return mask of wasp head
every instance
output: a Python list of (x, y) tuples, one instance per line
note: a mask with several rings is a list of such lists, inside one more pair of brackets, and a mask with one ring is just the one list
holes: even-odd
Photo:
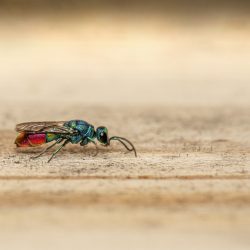
[(106, 146), (109, 145), (108, 130), (106, 127), (100, 126), (102, 127), (98, 127), (96, 130), (96, 136), (98, 141), (102, 144)]

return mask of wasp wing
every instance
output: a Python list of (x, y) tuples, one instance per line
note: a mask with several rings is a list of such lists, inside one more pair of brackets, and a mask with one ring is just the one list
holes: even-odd
[(75, 130), (64, 126), (65, 121), (46, 121), (44, 122), (33, 122), (21, 123), (16, 125), (16, 131), (19, 132), (23, 132), (32, 134), (35, 133), (45, 133), (64, 134), (74, 134)]

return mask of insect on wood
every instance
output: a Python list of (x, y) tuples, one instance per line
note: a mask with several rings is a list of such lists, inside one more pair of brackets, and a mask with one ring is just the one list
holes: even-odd
[(34, 147), (42, 145), (51, 142), (52, 144), (46, 148), (40, 153), (32, 158), (34, 159), (39, 157), (55, 146), (58, 145), (58, 146), (49, 159), (48, 162), (50, 162), (61, 149), (69, 143), (75, 144), (79, 143), (82, 147), (92, 142), (96, 147), (96, 156), (98, 153), (98, 148), (95, 139), (100, 142), (101, 145), (105, 146), (109, 146), (111, 141), (114, 140), (118, 141), (129, 151), (133, 151), (136, 157), (138, 155), (134, 146), (128, 139), (121, 137), (117, 136), (113, 136), (109, 138), (108, 133), (108, 129), (102, 125), (95, 130), (94, 126), (85, 121), (81, 120), (72, 120), (70, 121), (58, 121), (32, 122), (22, 123), (16, 125), (16, 131), (19, 133), (15, 141), (16, 147)]

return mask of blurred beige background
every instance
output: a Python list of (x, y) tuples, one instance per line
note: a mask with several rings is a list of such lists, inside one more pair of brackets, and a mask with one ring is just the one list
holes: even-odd
[[(250, 96), (250, 3), (243, 0), (213, 0), (209, 1), (189, 0), (164, 1), (140, 0), (102, 0), (0, 0), (0, 248), (6, 250), (63, 249), (129, 249), (133, 250), (166, 249), (218, 249), (247, 250), (250, 245), (250, 118), (249, 114)], [(84, 119), (96, 126), (107, 125), (111, 134), (127, 137), (135, 144), (139, 157), (135, 158), (133, 154), (124, 154), (124, 148), (115, 142), (108, 148), (100, 147), (99, 155), (93, 158), (93, 146), (68, 145), (50, 164), (46, 163), (51, 152), (32, 162), (29, 158), (40, 152), (43, 148), (16, 149), (14, 143), (16, 135), (14, 127), (18, 122), (48, 120), (67, 120), (76, 118)]]
[(105, 1), (39, 1), (12, 1), (0, 1), (0, 95), (1, 103), (24, 102), (44, 102), (53, 101), (59, 104), (71, 102), (94, 104), (133, 104), (208, 105), (250, 104), (250, 78), (249, 74), (250, 60), (250, 30), (249, 5), (243, 1), (178, 1), (173, 3), (169, 1)]

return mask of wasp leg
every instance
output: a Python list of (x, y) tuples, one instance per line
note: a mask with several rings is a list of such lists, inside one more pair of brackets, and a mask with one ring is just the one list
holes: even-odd
[(55, 156), (64, 146), (70, 142), (70, 140), (65, 140), (67, 141), (63, 141), (65, 142), (57, 148), (51, 156), (48, 161), (48, 164)]
[(61, 139), (59, 139), (54, 143), (48, 147), (43, 150), (42, 152), (37, 155), (30, 158), (31, 159), (35, 159), (39, 157), (49, 150), (49, 149), (53, 147), (57, 144), (62, 142), (63, 139), (59, 138)]
[(87, 139), (94, 144), (96, 148), (96, 153), (92, 156), (94, 157), (98, 155), (99, 151), (98, 147), (96, 143), (93, 139), (89, 138)]

